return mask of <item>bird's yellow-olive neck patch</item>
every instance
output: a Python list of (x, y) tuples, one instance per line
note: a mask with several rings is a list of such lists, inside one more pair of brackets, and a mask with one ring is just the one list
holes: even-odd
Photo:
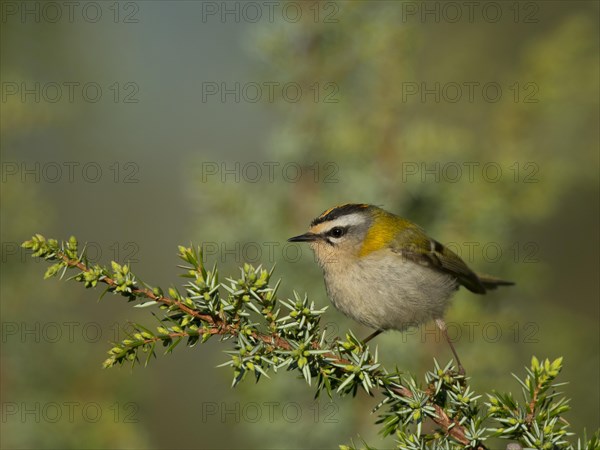
[(366, 234), (358, 256), (363, 257), (375, 251), (388, 247), (391, 241), (395, 238), (398, 231), (398, 217), (397, 217), (382, 210), (375, 211), (372, 223)]

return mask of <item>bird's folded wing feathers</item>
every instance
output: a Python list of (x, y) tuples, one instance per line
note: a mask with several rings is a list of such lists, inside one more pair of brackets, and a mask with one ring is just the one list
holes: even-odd
[(437, 241), (430, 238), (418, 226), (415, 225), (406, 227), (392, 244), (392, 251), (399, 254), (403, 257), (416, 263), (427, 266), (456, 277), (459, 283), (474, 293), (484, 294), (487, 290), (479, 278), (466, 264), (458, 255)]

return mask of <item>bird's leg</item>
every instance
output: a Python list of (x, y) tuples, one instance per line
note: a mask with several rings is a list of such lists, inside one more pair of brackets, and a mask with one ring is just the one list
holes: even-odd
[(385, 330), (379, 329), (378, 329), (363, 340), (363, 345), (383, 332)]
[(452, 342), (449, 337), (447, 331), (447, 327), (443, 319), (439, 318), (440, 319), (435, 319), (436, 324), (441, 331), (448, 343), (456, 360), (458, 366), (458, 370), (459, 374), (464, 376), (466, 373), (464, 368), (461, 363), (457, 353), (454, 347)]

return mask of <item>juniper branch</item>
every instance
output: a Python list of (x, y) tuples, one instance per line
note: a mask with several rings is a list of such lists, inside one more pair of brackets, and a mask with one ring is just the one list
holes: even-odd
[[(316, 379), (316, 397), (324, 390), (331, 397), (334, 392), (339, 395), (356, 394), (360, 388), (370, 395), (379, 392), (385, 397), (374, 409), (388, 408), (379, 415), (383, 435), (395, 434), (399, 448), (424, 449), (432, 442), (436, 447), (486, 449), (484, 441), (495, 436), (538, 448), (576, 448), (566, 441), (568, 424), (560, 415), (569, 409), (565, 398), (557, 400), (554, 381), (562, 366), (562, 359), (540, 362), (534, 357), (525, 381), (518, 378), (526, 403), (522, 406), (509, 394), (489, 393), (486, 414), (481, 414), (478, 398), (470, 389), (466, 378), (458, 373), (451, 362), (442, 369), (435, 361), (435, 369), (425, 374), (426, 388), (421, 388), (412, 376), (386, 370), (366, 345), (349, 332), (344, 339), (327, 342), (320, 328), (320, 318), (324, 311), (295, 293), (293, 299), (283, 300), (277, 298), (278, 281), (274, 287), (269, 286), (271, 272), (245, 264), (238, 279), (227, 278), (228, 283), (219, 282), (216, 266), (210, 271), (205, 268), (201, 249), (179, 247), (179, 257), (189, 265), (179, 266), (186, 271), (183, 276), (192, 280), (185, 285), (186, 295), (171, 287), (166, 296), (162, 289), (139, 282), (127, 266), (113, 261), (110, 269), (88, 262), (84, 250), (79, 254), (77, 240), (73, 237), (60, 245), (55, 240), (36, 235), (22, 245), (33, 252), (32, 256), (56, 262), (46, 270), (46, 279), (74, 268), (78, 273), (70, 278), (82, 283), (88, 288), (104, 283), (107, 292), (124, 296), (130, 301), (145, 299), (138, 307), (156, 306), (163, 311), (156, 333), (139, 324), (134, 324), (126, 339), (114, 344), (103, 366), (109, 367), (129, 361), (133, 364), (139, 361), (140, 352), (147, 353), (146, 364), (155, 353), (155, 344), (162, 343), (170, 353), (184, 338), (190, 347), (213, 336), (234, 340), (234, 350), (226, 351), (231, 357), (224, 365), (234, 367), (234, 385), (253, 372), (257, 380), (283, 367), (298, 370), (309, 385)], [(591, 440), (578, 445), (578, 449), (600, 449), (600, 440), (596, 434)], [(422, 433), (422, 424), (429, 420), (439, 427), (435, 433)], [(484, 420), (498, 424), (499, 428), (486, 428)]]

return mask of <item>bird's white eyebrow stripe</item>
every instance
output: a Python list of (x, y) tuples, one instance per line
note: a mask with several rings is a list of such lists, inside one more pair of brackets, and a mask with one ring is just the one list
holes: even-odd
[(321, 232), (326, 232), (330, 230), (335, 227), (345, 227), (355, 225), (363, 224), (365, 221), (365, 217), (360, 214), (349, 214), (324, 223)]

